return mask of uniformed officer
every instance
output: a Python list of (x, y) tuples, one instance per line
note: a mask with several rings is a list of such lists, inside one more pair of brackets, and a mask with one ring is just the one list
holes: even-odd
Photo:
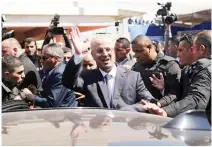
[[(180, 82), (180, 87), (181, 87), (178, 100), (175, 102), (173, 102), (167, 106), (161, 108), (157, 106), (154, 104), (142, 102), (145, 106), (143, 107), (149, 111), (149, 112), (159, 114), (157, 115), (173, 117), (179, 114), (188, 110), (196, 109), (200, 109), (204, 110), (205, 109), (209, 112), (211, 111), (206, 109), (206, 108), (210, 109), (211, 107), (211, 52), (211, 36), (212, 32), (211, 30), (209, 31), (205, 31), (201, 32), (195, 37), (192, 45), (188, 51), (192, 51), (190, 53), (192, 56), (193, 62), (190, 66), (186, 66), (183, 70), (182, 72), (182, 76)], [(179, 54), (181, 62), (184, 63), (184, 58), (183, 54)]]
[[(157, 52), (150, 39), (146, 36), (138, 35), (132, 42), (132, 48), (135, 53), (135, 58), (136, 56), (137, 61), (133, 67), (132, 66), (132, 70), (140, 72), (146, 87), (155, 98), (158, 99), (163, 98), (161, 97), (166, 96), (173, 101), (176, 96), (174, 96), (172, 99), (172, 95), (177, 95), (176, 94), (176, 89), (178, 88), (181, 75), (181, 70), (179, 66), (177, 61), (172, 57), (166, 56), (159, 52)], [(162, 87), (157, 86), (158, 79), (159, 80), (164, 80), (164, 85), (165, 89)]]

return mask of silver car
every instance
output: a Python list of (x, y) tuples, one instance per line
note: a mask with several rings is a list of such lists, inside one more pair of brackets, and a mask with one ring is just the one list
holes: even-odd
[(211, 128), (204, 111), (189, 111), (181, 114), (174, 118), (163, 117), (151, 114), (124, 111), (100, 109), (80, 108), (75, 109), (56, 109), (46, 110), (26, 111), (3, 113), (2, 116), (2, 145), (5, 146), (67, 146), (121, 146), (127, 146), (125, 145), (134, 146), (165, 146), (204, 145), (211, 145)]

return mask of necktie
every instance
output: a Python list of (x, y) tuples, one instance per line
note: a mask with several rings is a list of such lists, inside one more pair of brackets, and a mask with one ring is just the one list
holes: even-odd
[(109, 78), (110, 80), (110, 76), (111, 75), (107, 74), (105, 76), (105, 81), (107, 85), (108, 92), (110, 104), (111, 109), (113, 105), (112, 98), (112, 85), (110, 83)]

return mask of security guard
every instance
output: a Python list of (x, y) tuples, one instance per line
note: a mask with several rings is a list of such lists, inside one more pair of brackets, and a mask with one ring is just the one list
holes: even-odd
[(27, 97), (16, 87), (19, 85), (23, 82), (24, 77), (25, 77), (23, 64), (18, 58), (11, 56), (6, 56), (2, 58), (2, 112), (5, 112), (13, 110), (24, 109), (28, 109), (29, 107), (28, 103), (24, 100)]
[(2, 85), (2, 99), (3, 97), (2, 102), (2, 112), (6, 112), (11, 111), (23, 109), (29, 109), (29, 107), (28, 103), (27, 103), (23, 100), (21, 95), (21, 91), (15, 87), (13, 89), (9, 89), (9, 87), (7, 87), (3, 82)]
[[(206, 111), (210, 113), (211, 112), (210, 107), (211, 109), (211, 36), (212, 32), (211, 30), (209, 31), (203, 31), (197, 34), (190, 49), (191, 51), (193, 62), (192, 64), (184, 68), (182, 72), (182, 76), (180, 82), (180, 87), (181, 87), (180, 91), (178, 95), (177, 101), (173, 102), (166, 106), (161, 108), (154, 104), (148, 103), (144, 104), (146, 109), (147, 110), (152, 113), (163, 116), (173, 117), (179, 114), (188, 110), (197, 109), (202, 109), (202, 110), (206, 109)], [(185, 61), (184, 56), (179, 56), (181, 61), (179, 62)]]
[[(179, 66), (177, 60), (172, 57), (167, 56), (157, 51), (152, 43), (152, 41), (146, 36), (138, 35), (132, 42), (132, 48), (135, 54), (137, 61), (133, 67), (132, 66), (132, 70), (139, 72), (140, 72), (146, 87), (155, 98), (159, 100), (164, 96), (168, 97), (169, 101), (174, 101), (176, 98), (176, 89), (178, 89), (180, 79), (181, 75), (181, 70)], [(156, 83), (160, 80), (164, 80), (164, 84), (162, 87), (158, 87)]]

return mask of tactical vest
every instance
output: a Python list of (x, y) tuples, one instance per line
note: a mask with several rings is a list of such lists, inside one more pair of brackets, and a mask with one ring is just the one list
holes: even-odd
[(163, 56), (163, 57), (159, 59), (152, 64), (152, 66), (146, 68), (146, 67), (139, 63), (136, 63), (134, 67), (133, 68), (134, 71), (140, 72), (142, 78), (146, 87), (150, 92), (156, 99), (159, 99), (163, 97), (160, 91), (154, 87), (152, 86), (152, 82), (151, 82), (149, 77), (152, 77), (152, 73), (153, 74), (158, 78), (160, 78), (160, 73), (162, 73), (164, 77), (165, 82), (166, 80), (166, 72), (169, 67), (171, 67), (167, 65), (172, 61), (175, 61), (177, 64), (177, 61), (172, 57), (167, 56)]
[(20, 90), (15, 87), (11, 90), (2, 83), (2, 86), (3, 88), (6, 92), (8, 96), (2, 101), (2, 112), (6, 112), (13, 111), (21, 110), (25, 109), (23, 110), (29, 109), (29, 107), (27, 103), (23, 100), (13, 100), (14, 98), (20, 94)]

